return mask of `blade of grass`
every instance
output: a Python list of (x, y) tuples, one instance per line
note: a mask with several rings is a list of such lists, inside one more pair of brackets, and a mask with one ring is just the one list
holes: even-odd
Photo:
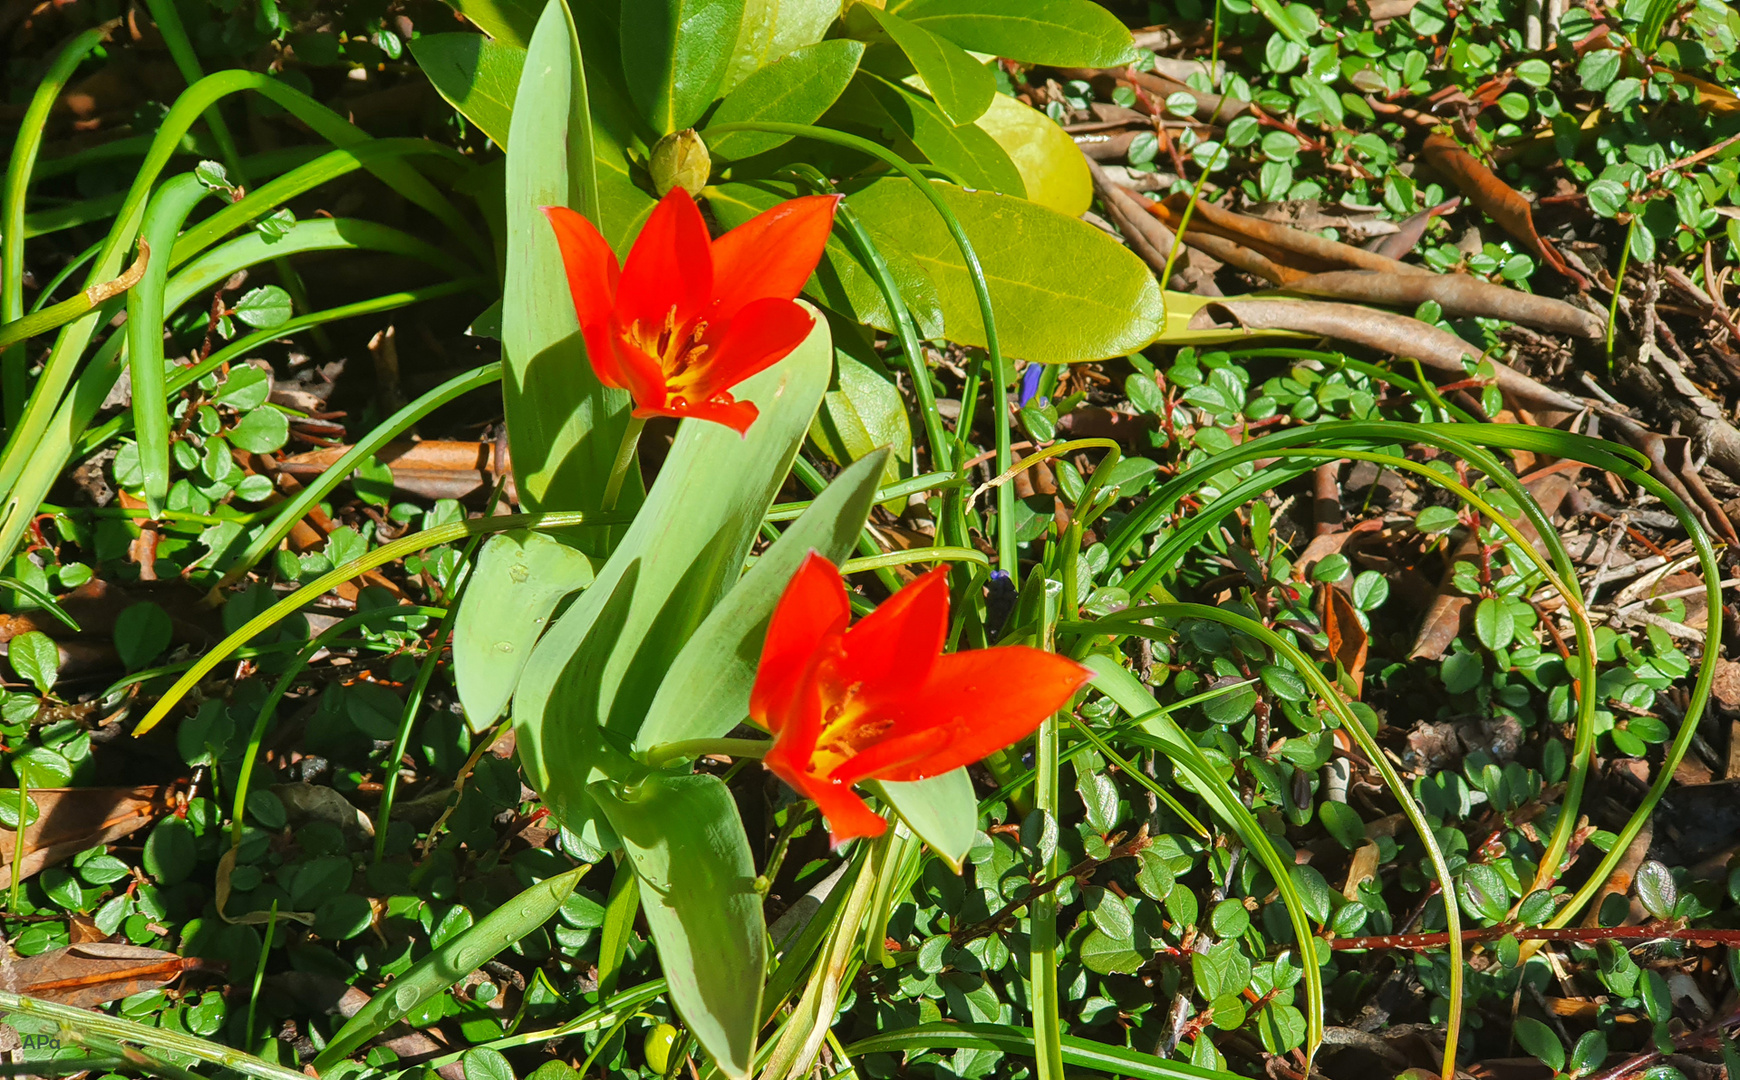
[[(15, 432), (8, 444), (8, 456), (0, 461), (0, 489), (6, 492), (0, 524), (0, 551), (11, 553), (23, 539), (37, 508), (59, 478), (81, 436), (97, 415), (119, 376), (125, 334), (116, 333), (102, 344), (79, 374), (73, 392), (56, 410), (30, 447), (21, 449), (24, 434)], [(170, 280), (164, 310), (174, 310), (195, 295), (211, 289), (238, 270), (278, 255), (318, 250), (374, 250), (421, 259), (446, 270), (459, 265), (438, 248), (389, 226), (355, 220), (317, 218), (297, 223), (276, 241), (257, 233), (246, 234), (209, 251)], [(93, 313), (95, 323), (112, 318), (121, 303), (112, 299)], [(81, 320), (62, 330), (63, 339), (87, 320)], [(36, 385), (40, 392), (46, 372)]]
[[(70, 1030), (135, 1044), (162, 1052), (184, 1055), (229, 1069), (256, 1080), (308, 1080), (303, 1074), (209, 1040), (161, 1027), (153, 1027), (86, 1009), (0, 990), (0, 1012), (13, 1012), (53, 1021)], [(89, 1069), (89, 1064), (79, 1062), (81, 1069)], [(33, 1070), (42, 1063), (29, 1063)]]
[(163, 254), (145, 269), (143, 277), (127, 296), (129, 372), (131, 377), (131, 408), (143, 475), (143, 493), (148, 511), (154, 516), (163, 509), (169, 489), (170, 417), (165, 397), (164, 316), (163, 293), (168, 282), (170, 260), (167, 256), (186, 218), (211, 191), (191, 172), (170, 179), (152, 198), (143, 217), (139, 241), (142, 252), (154, 249)]
[[(153, 186), (187, 131), (210, 104), (230, 94), (248, 90), (268, 98), (336, 146), (352, 145), (370, 138), (363, 131), (284, 82), (264, 73), (228, 69), (200, 80), (181, 95), (160, 124), (157, 135), (88, 274), (87, 288), (117, 277), (125, 251), (132, 246)], [(13, 488), (40, 447), (56, 417), (91, 339), (105, 319), (101, 308), (63, 327), (35, 384), (0, 461), (0, 494), (14, 495)], [(471, 247), (480, 264), (488, 264), (489, 250), (453, 204), (421, 174), (398, 160), (376, 162), (372, 171), (411, 201), (430, 212)], [(18, 540), (0, 535), (0, 547), (9, 553)], [(265, 254), (268, 259), (291, 253), (280, 248)]]
[[(23, 318), (24, 247), (26, 198), (51, 111), (64, 88), (81, 63), (122, 22), (118, 18), (75, 36), (55, 57), (39, 81), (24, 114), (9, 162), (0, 207), (0, 324)], [(10, 429), (16, 424), (28, 395), (28, 358), (21, 344), (0, 351), (0, 400), (3, 404), (4, 427)]]
[(451, 379), (404, 406), (373, 429), (319, 476), (279, 508), (273, 524), (256, 537), (227, 571), (216, 587), (221, 590), (240, 580), (285, 538), (311, 507), (349, 477), (359, 465), (435, 409), (476, 389), (493, 384), (501, 379), (501, 364), (489, 364)]
[[(1033, 1029), (1011, 1025), (948, 1022), (914, 1025), (873, 1036), (845, 1046), (845, 1053), (854, 1056), (877, 1053), (911, 1055), (925, 1050), (967, 1048), (992, 1050), (1023, 1057), (1032, 1056), (1039, 1034)], [(1067, 1065), (1134, 1080), (1236, 1080), (1237, 1074), (1216, 1071), (1181, 1062), (1170, 1061), (1143, 1052), (1098, 1041), (1065, 1035), (1058, 1037), (1062, 1058)]]
[[(451, 577), (443, 586), (442, 597), (448, 609), (443, 615), (428, 652), (408, 693), (393, 746), (386, 761), (384, 785), (376, 819), (374, 862), (379, 863), (383, 859), (401, 771), (400, 765), (407, 752), (416, 717), (442, 654), (448, 643), (471, 573), (477, 549), (484, 537), (479, 532), (470, 538)], [(497, 506), (506, 477), (497, 485), (487, 505)]]
[[(402, 291), (293, 318), (275, 327), (258, 331), (235, 340), (198, 363), (180, 367), (166, 376), (165, 395), (176, 395), (206, 375), (240, 359), (267, 343), (285, 338), (312, 326), (358, 316), (379, 313), (480, 288), (485, 284), (482, 278), (464, 278), (422, 288)], [(123, 412), (105, 423), (86, 432), (75, 450), (75, 457), (87, 456), (113, 438), (132, 429), (131, 412)]]
[(433, 951), (380, 991), (336, 1033), (312, 1064), (317, 1073), (325, 1072), (390, 1026), (402, 1020), (429, 999), (447, 989), (553, 916), (591, 866), (583, 865), (536, 884), (496, 908), (468, 930)]
[[(1261, 623), (1232, 611), (1200, 604), (1166, 603), (1129, 608), (1115, 616), (1069, 627), (1078, 632), (1092, 627), (1103, 633), (1112, 629), (1133, 635), (1160, 638), (1170, 633), (1168, 629), (1142, 625), (1141, 619), (1183, 620), (1193, 618), (1216, 622), (1262, 642), (1307, 682), (1318, 699), (1327, 706), (1384, 778), (1422, 842), (1442, 890), (1447, 928), (1449, 933), (1450, 995), (1442, 1070), (1443, 1080), (1453, 1080), (1462, 1009), (1461, 994), (1463, 959), (1460, 917), (1453, 878), (1429, 821), (1371, 735), (1321, 671), (1290, 641)], [(1300, 958), (1307, 968), (1318, 958)]]
[(187, 692), (237, 648), (251, 640), (254, 636), (341, 583), (410, 554), (481, 533), (502, 531), (519, 528), (554, 529), (582, 526), (602, 527), (624, 523), (619, 519), (579, 512), (496, 516), (448, 524), (415, 533), (378, 548), (323, 575), (280, 600), (213, 647), (169, 689), (140, 722), (133, 734), (142, 736), (163, 719)]

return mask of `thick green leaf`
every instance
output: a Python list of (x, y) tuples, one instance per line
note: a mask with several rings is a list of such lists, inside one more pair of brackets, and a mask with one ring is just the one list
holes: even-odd
[(1130, 31), (1106, 8), (1089, 0), (919, 0), (901, 11), (906, 20), (966, 49), (1030, 63), (1058, 66), (1103, 68), (1131, 63), (1138, 56)]
[(534, 649), (513, 701), (520, 751), (530, 782), (544, 797), (559, 821), (578, 832), (592, 817), (586, 785), (603, 777), (617, 752), (598, 734), (601, 726), (611, 727), (623, 745), (634, 739), (669, 667), (698, 626), (739, 577), (753, 538), (802, 441), (826, 386), (833, 355), (826, 321), (818, 318), (810, 337), (783, 361), (734, 388), (738, 398), (756, 403), (761, 413), (744, 438), (720, 424), (684, 422), (648, 499), (593, 584), (555, 623)]
[(315, 1061), (315, 1069), (322, 1073), (389, 1027), (402, 1020), (429, 999), (447, 989), (554, 916), (590, 866), (583, 866), (537, 883), (495, 909), (469, 929), (435, 949), (378, 993), (337, 1032)]
[[(643, 162), (656, 138), (640, 118), (627, 93), (617, 47), (619, 35), (617, 0), (593, 0), (572, 9), (579, 39), (590, 44), (583, 51), (588, 103), (591, 113), (594, 162), (598, 184), (599, 229), (622, 258), (657, 201), (638, 185), (630, 161), (631, 155)], [(651, 184), (643, 174), (642, 183)]]
[(976, 121), (976, 126), (990, 134), (1009, 157), (1021, 177), (1027, 198), (1076, 219), (1090, 207), (1093, 195), (1091, 175), (1084, 155), (1067, 132), (1043, 113), (1007, 95), (998, 93), (985, 114)]
[[(812, 124), (832, 106), (854, 76), (865, 47), (859, 42), (842, 39), (822, 42), (801, 48), (758, 70), (722, 100), (708, 125), (752, 121)], [(767, 152), (788, 141), (789, 136), (740, 130), (708, 139), (709, 152), (716, 157), (739, 159)]]
[[(823, 306), (890, 334), (896, 331), (891, 316), (871, 273), (836, 235), (828, 240), (823, 260), (803, 292)], [(751, 183), (728, 183), (709, 188), (703, 195), (716, 218), (729, 229), (799, 193), (793, 185), (770, 180)], [(943, 328), (940, 303), (935, 286), (924, 272), (898, 249), (884, 247), (882, 253), (920, 333), (925, 338), (942, 337)]]
[(904, 822), (958, 873), (977, 833), (978, 815), (976, 796), (967, 770), (963, 767), (925, 780), (910, 782), (878, 781), (870, 784), (899, 815)]
[(716, 99), (733, 55), (720, 44), (737, 40), (745, 13), (745, 0), (632, 0), (623, 7), (619, 29), (622, 66), (630, 95), (643, 116), (660, 135), (691, 127)]
[(543, 533), (522, 530), (494, 535), (482, 547), (455, 620), (452, 641), (455, 683), (467, 722), (475, 733), (487, 729), (506, 708), (540, 633), (560, 600), (592, 582), (592, 564), (582, 553)]
[[(505, 373), (503, 392), (518, 494), (527, 510), (579, 510), (597, 507), (628, 416), (628, 394), (602, 386), (589, 366), (555, 237), (539, 208), (548, 205), (569, 205), (594, 218), (598, 216), (591, 132), (585, 85), (572, 27), (560, 0), (551, 0), (534, 34), (512, 116), (506, 183), (507, 261), (502, 320)], [(632, 474), (624, 494), (630, 508), (640, 492)]]
[(448, 4), (498, 42), (524, 49), (529, 45), (543, 8), (536, 0), (447, 0)]
[[(985, 270), (1005, 356), (1041, 362), (1075, 362), (1126, 354), (1152, 341), (1159, 330), (1162, 296), (1153, 275), (1140, 259), (1098, 229), (1028, 201), (938, 184), (938, 190), (963, 226)], [(984, 338), (977, 302), (959, 247), (925, 197), (904, 179), (883, 179), (848, 197), (851, 205), (884, 250), (903, 248), (936, 284), (949, 341), (982, 347)]]
[(654, 774), (625, 789), (604, 781), (592, 785), (592, 794), (623, 841), (640, 886), (641, 901), (673, 1002), (688, 1028), (728, 1077), (747, 1077), (752, 1064), (766, 967), (765, 931), (752, 854), (731, 792), (717, 776), (705, 775), (672, 776)]
[(936, 103), (951, 123), (957, 125), (970, 125), (989, 107), (996, 90), (995, 78), (989, 68), (957, 45), (906, 19), (867, 3), (853, 7), (852, 13), (866, 13), (905, 55), (928, 88)]
[(514, 101), (526, 56), (525, 48), (475, 34), (448, 33), (422, 36), (412, 40), (409, 45), (418, 64), (444, 99), (500, 146), (506, 148)]
[(908, 159), (928, 161), (969, 187), (1021, 196), (1026, 192), (1019, 172), (991, 134), (972, 124), (955, 126), (932, 99), (910, 86), (862, 69), (826, 119), (829, 124), (888, 145)]
[(888, 454), (877, 450), (841, 473), (764, 554), (711, 612), (672, 663), (636, 737), (636, 748), (643, 750), (665, 742), (724, 736), (747, 717), (750, 694), (771, 614), (790, 579), (812, 550), (838, 564), (847, 558), (866, 519)]
[(729, 93), (757, 71), (799, 49), (821, 41), (841, 10), (840, 0), (746, 0), (741, 26), (720, 91)]
[[(890, 485), (900, 480), (899, 463), (911, 456), (912, 440), (910, 422), (898, 389), (886, 378), (844, 348), (836, 348), (836, 382), (826, 395), (811, 430), (811, 438), (835, 463), (844, 465), (864, 457), (882, 446), (894, 450), (884, 469), (883, 482)], [(904, 499), (887, 508), (897, 515), (904, 509)]]

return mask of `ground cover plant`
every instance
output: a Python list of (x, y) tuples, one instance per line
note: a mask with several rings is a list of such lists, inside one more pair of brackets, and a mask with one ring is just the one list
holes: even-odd
[(1715, 1080), (1738, 1062), (1740, 670), (1726, 658), (1740, 474), (1740, 339), (1732, 277), (1740, 242), (1740, 13), (1720, 3), (1191, 0), (450, 0), (82, 0), (1, 6), (9, 154), (0, 202), (0, 634), (8, 665), (0, 711), (0, 1053), (15, 1074), (501, 1079), (517, 1077), (1352, 1077), (1370, 1074)]

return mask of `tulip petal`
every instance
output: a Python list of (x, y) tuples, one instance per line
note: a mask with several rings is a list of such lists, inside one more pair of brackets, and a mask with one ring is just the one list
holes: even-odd
[(847, 783), (811, 782), (800, 787), (793, 785), (795, 789), (814, 800), (826, 819), (832, 846), (836, 847), (852, 838), (880, 836), (888, 825)]
[(619, 382), (613, 385), (629, 391), (637, 408), (661, 414), (667, 412), (667, 391), (664, 375), (657, 359), (647, 353), (628, 338), (617, 316), (611, 315), (608, 334), (602, 335), (605, 347), (611, 351)]
[(844, 682), (861, 686), (855, 699), (870, 711), (891, 698), (909, 698), (914, 688), (924, 685), (940, 656), (948, 631), (949, 599), (946, 569), (938, 568), (902, 588), (846, 632), (844, 640), (845, 659), (839, 671)]
[(738, 402), (728, 394), (721, 394), (712, 399), (696, 403), (690, 403), (679, 398), (669, 398), (666, 407), (655, 411), (659, 414), (682, 418), (692, 418), (721, 424), (734, 430), (741, 436), (745, 435), (759, 415), (758, 407), (750, 402)]
[(542, 208), (555, 233), (580, 327), (585, 339), (589, 361), (600, 381), (615, 388), (623, 388), (628, 384), (618, 369), (618, 360), (611, 346), (608, 330), (621, 276), (617, 257), (595, 226), (581, 214), (569, 208), (549, 206)]
[(638, 236), (626, 260), (617, 292), (616, 312), (624, 327), (632, 331), (639, 322), (639, 331), (650, 339), (657, 336), (674, 313), (675, 330), (685, 335), (692, 323), (703, 315), (711, 296), (713, 277), (709, 237), (703, 219), (687, 191), (673, 189), (657, 204)]
[(751, 303), (726, 325), (721, 335), (704, 342), (708, 349), (687, 373), (672, 380), (672, 390), (691, 402), (712, 398), (783, 359), (805, 340), (814, 327), (814, 316), (791, 300), (768, 298)]
[(844, 585), (834, 563), (812, 550), (788, 584), (772, 616), (750, 698), (749, 715), (754, 722), (777, 735), (787, 730), (800, 688), (818, 654), (829, 651), (825, 647), (845, 630), (851, 614)]
[(908, 781), (928, 778), (977, 761), (1030, 735), (1044, 719), (1061, 709), (1092, 675), (1086, 668), (1057, 654), (1023, 646), (1007, 646), (946, 655), (939, 659), (924, 686), (907, 698), (889, 734), (889, 741), (917, 731), (942, 730), (949, 734), (946, 746), (923, 760), (875, 773), (877, 779)]
[(930, 728), (888, 738), (866, 747), (841, 764), (831, 775), (834, 780), (847, 783), (855, 783), (866, 779), (891, 777), (893, 773), (926, 768), (930, 759), (948, 751), (952, 738), (951, 732), (943, 728)]
[(798, 295), (822, 257), (840, 195), (821, 195), (796, 198), (767, 210), (715, 240), (712, 245), (713, 268), (718, 290), (714, 297), (712, 317), (728, 319), (755, 300), (773, 297), (790, 300)]

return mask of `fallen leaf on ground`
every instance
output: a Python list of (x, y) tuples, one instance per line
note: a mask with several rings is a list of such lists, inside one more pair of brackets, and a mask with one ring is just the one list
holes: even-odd
[(212, 970), (216, 965), (197, 958), (185, 958), (170, 952), (127, 944), (90, 942), (73, 945), (32, 956), (0, 962), (0, 984), (15, 992), (76, 1007), (91, 1008), (169, 984), (187, 970)]
[[(91, 847), (115, 842), (147, 826), (168, 810), (168, 787), (153, 785), (134, 788), (44, 788), (29, 791), (38, 808), (40, 816), (25, 828), (24, 856), (20, 865), (21, 877), (28, 878)], [(0, 889), (11, 884), (15, 832), (0, 828)]]
[(1558, 251), (1536, 231), (1530, 207), (1526, 199), (1448, 136), (1435, 133), (1425, 139), (1422, 152), (1428, 164), (1451, 181), (1476, 206), (1513, 237), (1521, 241), (1550, 266), (1580, 288), (1587, 287), (1588, 281), (1569, 265)]

